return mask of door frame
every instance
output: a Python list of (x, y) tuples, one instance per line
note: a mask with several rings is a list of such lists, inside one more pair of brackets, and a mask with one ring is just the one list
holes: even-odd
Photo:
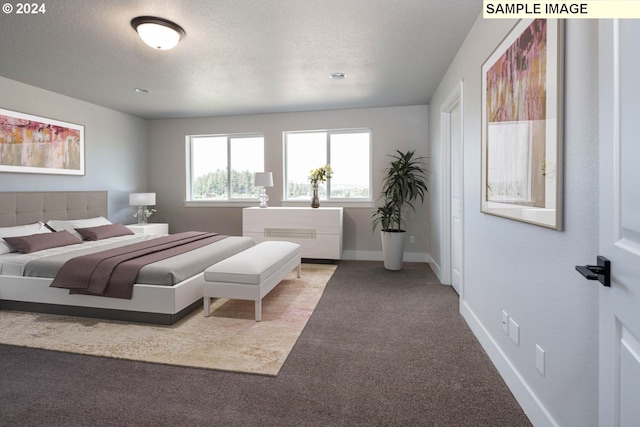
[[(460, 136), (462, 143), (464, 139), (464, 123), (463, 92), (464, 82), (461, 80), (445, 99), (440, 108), (440, 131), (442, 144), (441, 163), (443, 168), (441, 188), (442, 193), (441, 228), (440, 232), (441, 252), (440, 280), (442, 284), (451, 285), (452, 281), (451, 275), (452, 263), (452, 228), (451, 213), (452, 195), (451, 180), (452, 176), (451, 157), (451, 113), (456, 107), (460, 107)], [(462, 242), (461, 253), (461, 270), (460, 297), (463, 301), (464, 289), (464, 223), (461, 223), (461, 238)], [(462, 216), (464, 219), (464, 198), (461, 196), (461, 206)], [(464, 192), (464, 174), (461, 175), (460, 180)], [(461, 171), (465, 170), (463, 156), (460, 160), (462, 166)]]

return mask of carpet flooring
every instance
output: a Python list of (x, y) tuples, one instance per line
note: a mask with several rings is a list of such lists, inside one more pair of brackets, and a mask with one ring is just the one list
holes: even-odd
[(427, 265), (409, 263), (399, 272), (386, 271), (379, 262), (341, 261), (325, 289), (321, 299), (277, 377), (181, 367), (79, 355), (0, 344), (0, 426), (394, 426), (531, 426), (526, 416), (458, 312), (458, 297), (450, 287), (440, 285)]
[(336, 266), (331, 265), (303, 264), (300, 279), (294, 270), (263, 299), (263, 318), (261, 322), (255, 322), (254, 301), (217, 299), (211, 303), (211, 316), (205, 318), (201, 307), (171, 326), (151, 325), (47, 314), (12, 311), (0, 311), (0, 343), (83, 354), (183, 366), (215, 369), (269, 375), (277, 375), (315, 308)]

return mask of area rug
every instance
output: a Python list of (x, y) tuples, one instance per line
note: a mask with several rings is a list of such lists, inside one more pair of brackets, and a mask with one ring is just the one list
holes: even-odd
[(0, 343), (28, 347), (90, 355), (174, 365), (276, 376), (280, 370), (320, 299), (327, 283), (336, 269), (336, 265), (304, 263), (301, 278), (297, 278), (295, 272), (291, 273), (262, 300), (262, 322), (254, 321), (254, 301), (221, 299), (213, 300), (210, 317), (205, 318), (201, 307), (174, 325), (162, 326), (47, 314), (12, 311), (0, 311)]

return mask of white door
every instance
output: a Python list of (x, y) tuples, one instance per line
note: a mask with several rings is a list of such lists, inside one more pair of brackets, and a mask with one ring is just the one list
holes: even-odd
[(462, 218), (463, 210), (463, 152), (462, 148), (463, 142), (462, 126), (463, 118), (463, 84), (462, 79), (441, 105), (441, 121), (442, 155), (441, 164), (443, 169), (442, 192), (443, 196), (441, 224), (442, 259), (440, 281), (444, 284), (451, 284), (457, 293), (463, 297), (463, 222)]
[(600, 24), (600, 169), (600, 254), (611, 260), (611, 288), (600, 286), (599, 382), (599, 423), (601, 427), (640, 426), (640, 81), (637, 74), (640, 67), (640, 20), (620, 20), (602, 20)]
[(463, 221), (462, 223), (463, 165), (462, 161), (463, 157), (461, 127), (461, 107), (459, 101), (454, 109), (450, 112), (451, 158), (451, 284), (455, 291), (460, 295), (462, 286), (462, 257)]

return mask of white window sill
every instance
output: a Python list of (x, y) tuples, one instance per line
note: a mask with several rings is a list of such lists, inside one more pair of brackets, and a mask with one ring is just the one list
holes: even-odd
[(214, 201), (209, 200), (205, 201), (184, 201), (184, 207), (191, 208), (214, 207), (218, 208), (227, 207), (246, 207), (259, 206), (260, 202), (258, 200), (254, 201)]
[[(259, 206), (259, 201), (184, 201), (184, 207), (191, 208), (241, 208)], [(375, 207), (374, 201), (328, 201), (320, 200), (320, 206), (331, 207), (358, 208), (365, 208), (370, 209)], [(273, 201), (268, 204), (272, 207), (306, 207), (310, 206), (310, 200), (301, 200), (299, 201), (283, 201), (278, 204), (274, 201)]]
[[(374, 202), (369, 200), (363, 201), (355, 201), (351, 200), (349, 201), (331, 200), (333, 201), (320, 200), (320, 206), (331, 207), (358, 208), (367, 208), (369, 209), (375, 206)], [(310, 206), (310, 200), (301, 200), (299, 201), (282, 201), (281, 204), (282, 207), (305, 207)]]

